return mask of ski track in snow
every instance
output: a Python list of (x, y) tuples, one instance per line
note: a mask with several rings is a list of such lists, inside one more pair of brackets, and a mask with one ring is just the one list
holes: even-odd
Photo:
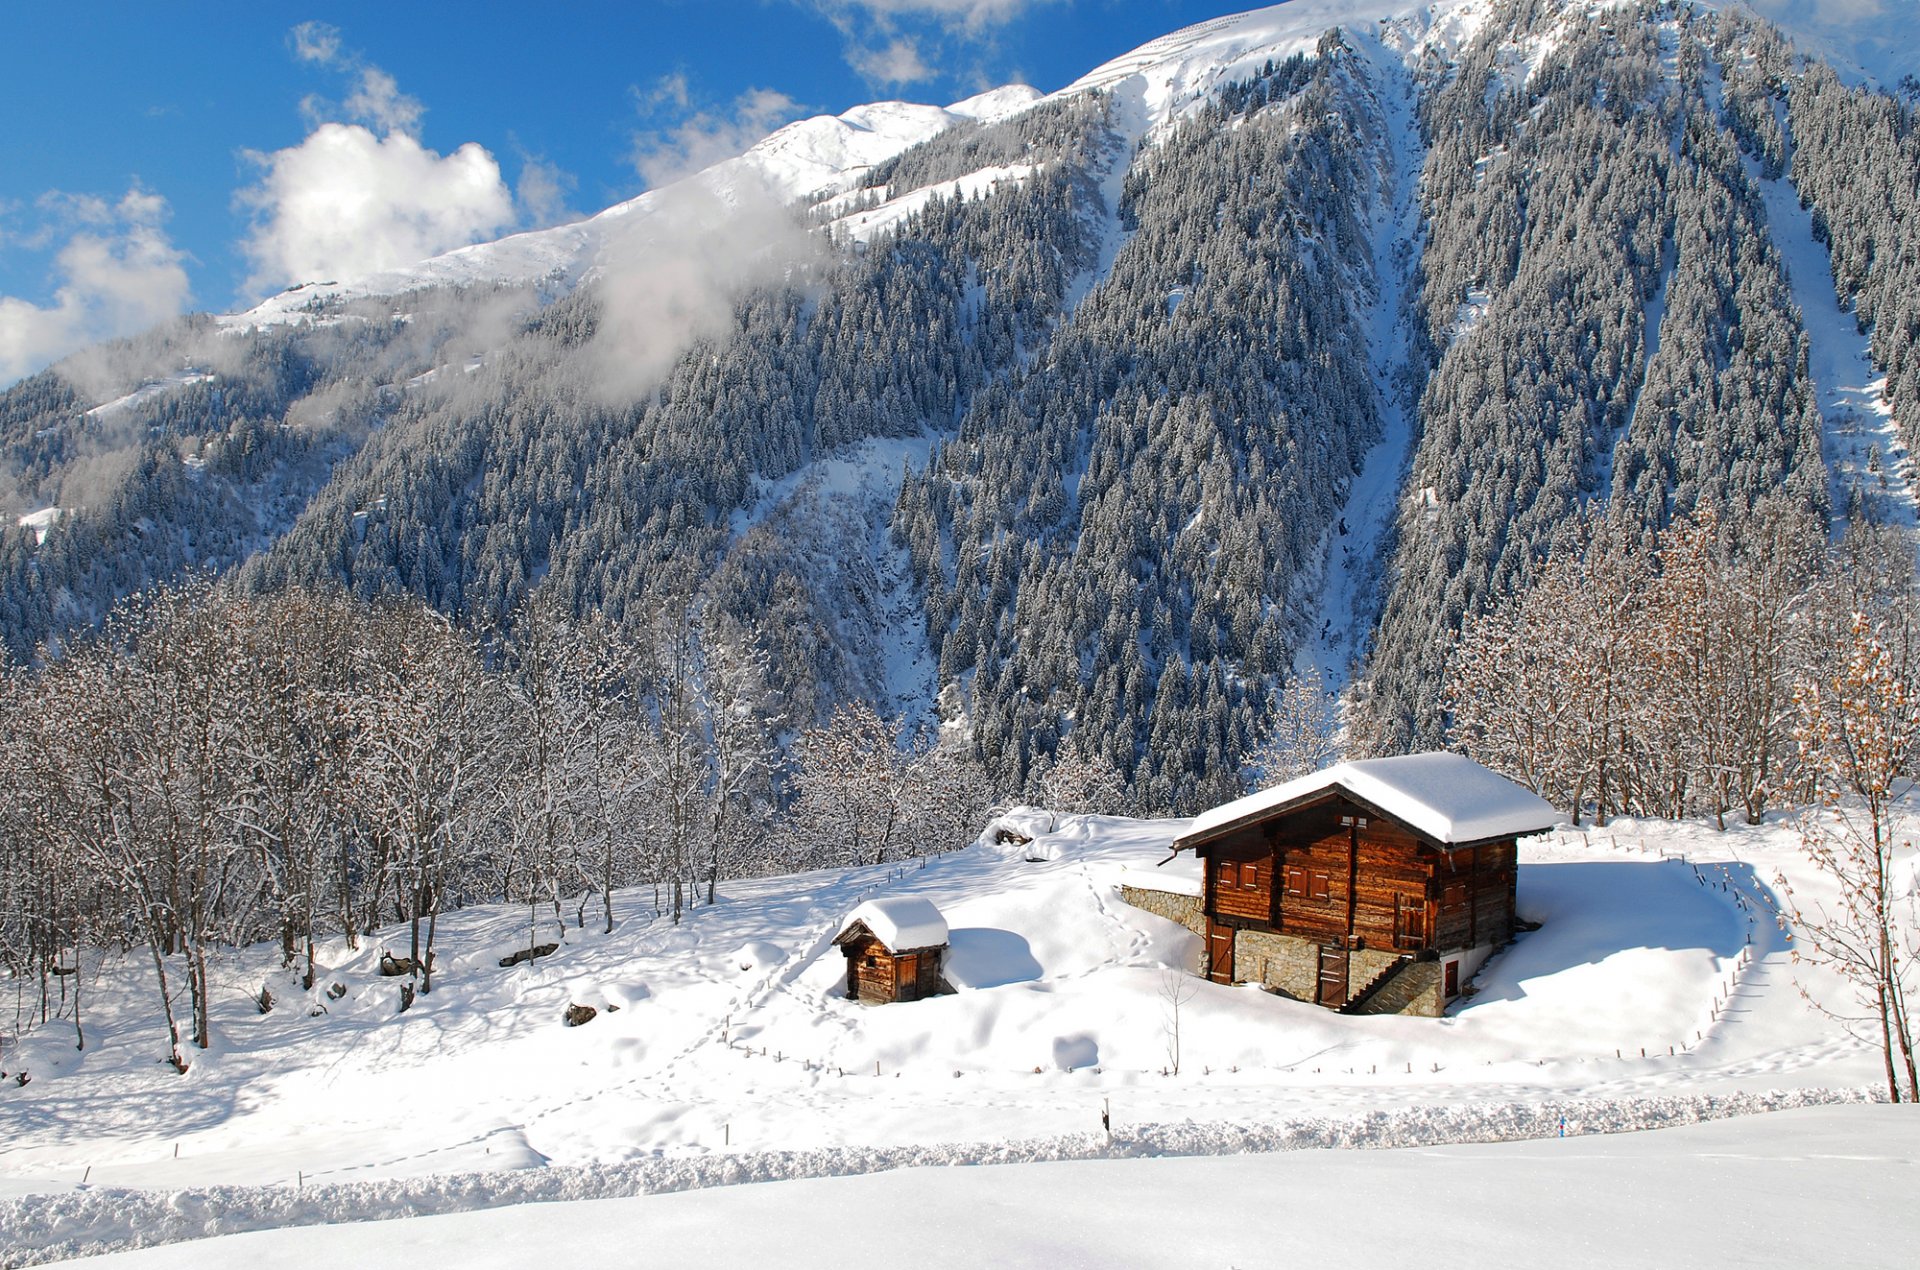
[[(1833, 536), (1837, 538), (1846, 528), (1851, 495), (1856, 487), (1874, 518), (1905, 530), (1911, 540), (1920, 535), (1914, 488), (1916, 465), (1903, 443), (1885, 395), (1885, 376), (1872, 365), (1869, 335), (1860, 330), (1855, 315), (1837, 301), (1829, 251), (1814, 235), (1811, 212), (1802, 205), (1791, 178), (1794, 151), (1789, 137), (1787, 176), (1766, 179), (1756, 159), (1741, 149), (1741, 160), (1764, 205), (1769, 236), (1782, 261), (1793, 300), (1800, 310), (1808, 343), (1808, 367), (1823, 425), (1823, 452), (1829, 474)], [(1716, 61), (1707, 67), (1709, 99), (1725, 124), (1723, 71)]]
[(1398, 509), (1398, 492), (1411, 445), (1412, 427), (1406, 395), (1397, 380), (1406, 358), (1406, 344), (1400, 333), (1406, 285), (1423, 241), (1417, 184), (1425, 153), (1413, 115), (1411, 78), (1399, 57), (1370, 40), (1365, 46), (1393, 163), (1391, 198), (1377, 199), (1370, 226), (1376, 290), (1367, 319), (1369, 353), (1382, 432), (1350, 483), (1345, 501), (1323, 544), (1315, 613), (1324, 624), (1303, 642), (1296, 656), (1296, 671), (1317, 670), (1327, 691), (1337, 693), (1362, 653), (1373, 615), (1375, 568)]
[[(1809, 344), (1809, 365), (1825, 430), (1825, 455), (1832, 483), (1836, 535), (1844, 528), (1850, 490), (1857, 484), (1879, 518), (1913, 532), (1916, 526), (1913, 460), (1902, 443), (1891, 410), (1884, 397), (1885, 377), (1872, 366), (1868, 336), (1860, 331), (1852, 311), (1841, 308), (1835, 296), (1829, 253), (1813, 236), (1811, 217), (1787, 178), (1763, 180), (1750, 157), (1742, 155), (1763, 197), (1774, 242), (1785, 264), (1794, 300), (1800, 307)], [(1872, 471), (1877, 450), (1879, 472)]]

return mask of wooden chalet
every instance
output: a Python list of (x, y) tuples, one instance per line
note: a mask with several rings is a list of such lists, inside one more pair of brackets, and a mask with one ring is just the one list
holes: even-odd
[(834, 943), (842, 949), (847, 961), (847, 997), (870, 1003), (908, 1002), (947, 991), (943, 974), (949, 927), (937, 908), (926, 899), (897, 897), (866, 901), (854, 909)]
[(1176, 852), (1195, 851), (1203, 865), (1198, 919), (1206, 944), (1206, 974), (1218, 983), (1259, 982), (1286, 995), (1353, 1013), (1439, 1014), (1489, 955), (1515, 934), (1516, 840), (1557, 824), (1559, 815), (1530, 791), (1457, 754), (1429, 753), (1340, 764), (1207, 811), (1175, 845)]

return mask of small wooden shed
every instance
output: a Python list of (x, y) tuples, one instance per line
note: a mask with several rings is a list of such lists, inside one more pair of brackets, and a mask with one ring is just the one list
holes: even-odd
[(842, 949), (847, 961), (847, 997), (872, 1003), (907, 1002), (932, 996), (944, 990), (944, 959), (949, 937), (948, 926), (936, 906), (922, 898), (897, 897), (866, 901), (854, 909), (834, 943)]
[(1517, 838), (1549, 829), (1560, 819), (1552, 807), (1524, 788), (1458, 754), (1430, 753), (1343, 763), (1207, 811), (1174, 846), (1201, 857), (1208, 976), (1219, 982), (1260, 982), (1287, 995), (1349, 1012), (1439, 1014), (1491, 952), (1511, 939), (1516, 927)]

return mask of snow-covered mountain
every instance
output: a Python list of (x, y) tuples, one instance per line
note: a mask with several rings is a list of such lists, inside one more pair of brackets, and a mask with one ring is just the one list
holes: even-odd
[[(841, 193), (864, 172), (962, 121), (991, 121), (1008, 116), (1040, 98), (1037, 91), (1018, 85), (993, 90), (943, 107), (889, 101), (860, 106), (837, 116), (808, 117), (779, 129), (736, 158), (726, 160), (687, 179), (723, 199), (731, 199), (744, 183), (784, 202), (811, 196), (815, 200)], [(312, 282), (291, 288), (246, 311), (221, 318), (222, 327), (236, 331), (295, 320), (319, 303), (399, 295), (435, 286), (542, 285), (565, 291), (601, 266), (610, 244), (633, 219), (648, 216), (662, 200), (662, 191), (650, 191), (584, 220), (457, 249), (418, 263), (358, 279)]]
[(1861, 514), (1913, 524), (1908, 456), (1920, 415), (1912, 345), (1916, 216), (1887, 215), (1879, 173), (1916, 161), (1913, 105), (1830, 70), (1740, 7), (1452, 0), (1423, 4), (1296, 0), (1171, 32), (1047, 95), (1016, 85), (943, 107), (884, 102), (785, 126), (738, 157), (582, 221), (476, 245), (369, 278), (316, 280), (237, 315), (195, 320), (85, 355), (0, 396), (9, 533), (0, 545), (0, 632), (17, 657), (139, 587), (194, 567), (240, 568), (251, 586), (336, 578), (362, 594), (406, 590), (475, 622), (501, 621), (539, 584), (572, 606), (624, 613), (671, 571), (694, 562), (719, 607), (754, 625), (794, 719), (820, 718), (850, 696), (964, 726), (1010, 784), (1069, 744), (1093, 746), (1164, 806), (1195, 806), (1236, 783), (1280, 680), (1311, 667), (1333, 686), (1364, 679), (1376, 720), (1399, 745), (1438, 737), (1440, 663), (1462, 621), (1519, 581), (1576, 515), (1610, 505), (1656, 526), (1703, 503), (1748, 508), (1783, 488), (1806, 516), (1837, 528)]
[[(1440, 0), (1380, 5), (1353, 0), (1293, 0), (1183, 28), (1100, 65), (1051, 96), (1124, 88), (1145, 107), (1138, 121), (1147, 131), (1201, 107), (1219, 86), (1255, 72), (1264, 62), (1311, 50), (1327, 30), (1339, 27), (1378, 41), (1411, 61), (1428, 56), (1453, 57), (1501, 7), (1496, 0)], [(820, 201), (845, 192), (867, 170), (963, 121), (1001, 122), (1045, 99), (1036, 89), (1016, 83), (940, 107), (893, 101), (857, 106), (841, 115), (805, 118), (777, 130), (742, 154), (689, 178), (726, 196), (745, 178), (781, 198)], [(288, 320), (318, 299), (395, 295), (435, 285), (571, 283), (590, 274), (607, 249), (607, 237), (624, 218), (647, 214), (661, 194), (653, 190), (579, 222), (522, 233), (360, 279), (306, 283), (221, 320), (225, 326), (241, 328)], [(1882, 25), (1835, 15), (1796, 0), (1764, 0), (1757, 9), (1779, 23), (1801, 47), (1824, 58), (1851, 79), (1870, 79), (1890, 87), (1920, 68), (1920, 59), (1874, 34)], [(1633, 9), (1628, 0), (1576, 8), (1579, 20), (1602, 21), (1605, 11)], [(1542, 38), (1528, 56), (1535, 61), (1550, 52), (1555, 41)]]

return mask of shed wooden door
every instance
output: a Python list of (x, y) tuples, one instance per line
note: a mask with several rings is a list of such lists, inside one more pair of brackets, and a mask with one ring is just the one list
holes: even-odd
[(920, 954), (907, 954), (894, 958), (895, 980), (895, 1000), (902, 1002), (919, 1000), (919, 988), (918, 979)]
[(1319, 983), (1318, 1004), (1329, 1007), (1338, 1007), (1344, 1005), (1348, 998), (1348, 956), (1345, 950), (1321, 946), (1319, 953)]
[(1217, 924), (1209, 924), (1207, 977), (1218, 983), (1230, 984), (1234, 981), (1233, 928)]

